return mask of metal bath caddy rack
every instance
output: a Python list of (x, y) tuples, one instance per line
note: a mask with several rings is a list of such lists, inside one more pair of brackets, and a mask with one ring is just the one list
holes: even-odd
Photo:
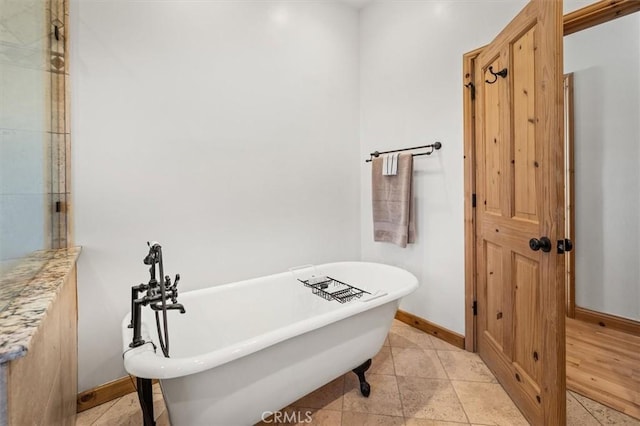
[(327, 276), (322, 281), (316, 282), (317, 278), (310, 278), (306, 280), (298, 279), (301, 282), (307, 287), (311, 288), (313, 293), (329, 301), (335, 300), (341, 303), (346, 303), (356, 298), (360, 298), (364, 294), (371, 294), (368, 292)]

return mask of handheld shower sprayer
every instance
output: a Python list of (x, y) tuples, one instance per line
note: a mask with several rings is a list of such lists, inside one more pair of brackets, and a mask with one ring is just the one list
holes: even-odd
[(143, 263), (147, 265), (153, 265), (157, 263), (158, 261), (158, 254), (161, 250), (161, 247), (159, 243), (155, 241), (151, 241), (153, 242), (146, 242), (149, 247), (149, 251), (146, 257), (144, 258)]

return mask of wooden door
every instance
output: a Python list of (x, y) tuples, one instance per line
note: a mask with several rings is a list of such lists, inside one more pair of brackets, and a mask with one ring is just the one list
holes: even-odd
[[(476, 180), (477, 202), (476, 220), (477, 310), (477, 344), (480, 355), (530, 422), (537, 425), (562, 425), (566, 423), (565, 401), (564, 257), (557, 252), (558, 240), (563, 239), (564, 176), (563, 172), (562, 1), (532, 0), (476, 59), (474, 74), (476, 93)], [(548, 238), (550, 247), (547, 252), (542, 236)]]

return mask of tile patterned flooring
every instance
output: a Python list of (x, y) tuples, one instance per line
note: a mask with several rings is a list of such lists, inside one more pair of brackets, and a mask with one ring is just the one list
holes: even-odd
[[(395, 320), (384, 346), (375, 358), (366, 376), (372, 390), (369, 399), (360, 396), (358, 380), (354, 374), (348, 373), (295, 402), (281, 411), (287, 413), (311, 413), (313, 426), (427, 426), (494, 425), (516, 426), (528, 424), (489, 370), (476, 354), (464, 351), (398, 321)], [(567, 392), (568, 425), (582, 426), (599, 425), (640, 425), (639, 421), (572, 392)], [(121, 398), (78, 414), (76, 426), (101, 425), (143, 425), (136, 394), (132, 393)], [(170, 425), (159, 386), (154, 387), (154, 403), (158, 426)], [(271, 420), (269, 425), (280, 424)]]

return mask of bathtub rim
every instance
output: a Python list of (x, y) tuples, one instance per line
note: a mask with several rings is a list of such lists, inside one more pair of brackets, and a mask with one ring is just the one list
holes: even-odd
[[(251, 354), (283, 341), (344, 319), (373, 308), (398, 300), (417, 289), (418, 281), (415, 275), (401, 268), (381, 263), (353, 261), (355, 262), (336, 262), (319, 265), (317, 267), (348, 264), (371, 265), (381, 266), (395, 270), (404, 276), (402, 287), (389, 291), (385, 295), (365, 301), (355, 300), (342, 306), (338, 309), (308, 318), (265, 333), (210, 352), (179, 358), (166, 358), (153, 346), (147, 327), (143, 321), (142, 336), (148, 343), (136, 348), (129, 347), (132, 337), (132, 329), (127, 328), (130, 323), (130, 313), (123, 318), (121, 325), (123, 344), (123, 356), (125, 369), (128, 373), (140, 378), (169, 379), (198, 373)], [(289, 275), (288, 271), (265, 276), (186, 292), (183, 294), (213, 293), (227, 290), (232, 287), (254, 285), (259, 280)], [(339, 303), (332, 300), (330, 303)]]

